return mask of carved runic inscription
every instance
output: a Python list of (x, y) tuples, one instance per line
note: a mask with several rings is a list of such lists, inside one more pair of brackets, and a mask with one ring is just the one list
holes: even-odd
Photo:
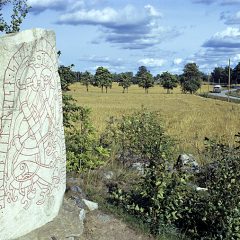
[(1, 109), (2, 113), (0, 123), (0, 209), (14, 202), (20, 202), (26, 210), (32, 204), (42, 205), (46, 198), (51, 195), (53, 190), (58, 187), (65, 177), (65, 153), (62, 120), (61, 89), (57, 71), (57, 63), (55, 50), (46, 39), (42, 38), (40, 40), (36, 40), (33, 45), (29, 45), (25, 42), (12, 57), (5, 72), (3, 87), (4, 98)]

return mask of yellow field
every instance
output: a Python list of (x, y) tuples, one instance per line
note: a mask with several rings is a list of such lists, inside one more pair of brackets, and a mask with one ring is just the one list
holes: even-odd
[[(180, 89), (175, 89), (172, 94), (166, 94), (166, 90), (158, 86), (150, 89), (149, 94), (145, 94), (143, 89), (136, 86), (131, 86), (128, 93), (122, 93), (122, 88), (115, 83), (108, 93), (101, 93), (101, 89), (92, 87), (87, 92), (84, 86), (77, 83), (72, 85), (70, 94), (76, 99), (79, 105), (88, 107), (92, 109), (92, 118), (95, 128), (101, 133), (104, 129), (106, 120), (111, 116), (119, 117), (124, 114), (129, 114), (144, 107), (151, 111), (157, 111), (160, 115), (165, 127), (167, 133), (179, 141), (178, 149), (182, 151), (197, 154), (203, 147), (203, 141), (205, 136), (213, 138), (219, 139), (230, 144), (234, 143), (234, 135), (240, 131), (240, 104), (230, 103), (212, 99), (202, 98), (198, 96), (187, 94), (181, 94)], [(208, 90), (208, 86), (204, 85), (201, 90), (203, 92)]]

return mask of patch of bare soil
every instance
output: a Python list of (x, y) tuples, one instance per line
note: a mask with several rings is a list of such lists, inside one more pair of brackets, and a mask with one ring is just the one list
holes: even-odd
[(98, 210), (91, 212), (87, 213), (84, 226), (84, 230), (83, 234), (80, 238), (80, 240), (153, 240), (155, 239), (150, 236), (141, 234), (132, 229), (126, 224), (120, 220), (111, 215), (108, 215), (99, 210)]

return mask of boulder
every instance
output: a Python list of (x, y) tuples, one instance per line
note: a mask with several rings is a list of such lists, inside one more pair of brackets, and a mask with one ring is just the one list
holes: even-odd
[(85, 199), (83, 199), (83, 201), (87, 207), (89, 211), (97, 210), (98, 208), (98, 203), (93, 202)]
[(145, 165), (147, 164), (140, 162), (134, 162), (136, 163), (132, 163), (132, 169), (135, 170), (141, 174), (144, 174)]
[(194, 173), (198, 173), (200, 168), (199, 169), (199, 164), (197, 162), (194, 158), (192, 154), (182, 154), (180, 155), (179, 156), (177, 162), (174, 167), (176, 170), (180, 171), (184, 171)]
[(63, 200), (65, 189), (66, 174), (65, 170), (66, 164), (65, 144), (64, 137), (62, 109), (62, 97), (60, 79), (58, 73), (58, 58), (56, 52), (55, 32), (41, 29), (33, 29), (14, 34), (8, 34), (0, 37), (0, 158), (0, 238), (5, 240), (10, 239), (14, 239), (31, 231), (51, 221), (58, 213)]

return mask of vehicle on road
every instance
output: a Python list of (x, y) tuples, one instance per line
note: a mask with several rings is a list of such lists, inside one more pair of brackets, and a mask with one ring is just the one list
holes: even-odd
[(221, 85), (214, 85), (213, 89), (213, 93), (221, 93), (222, 89)]

